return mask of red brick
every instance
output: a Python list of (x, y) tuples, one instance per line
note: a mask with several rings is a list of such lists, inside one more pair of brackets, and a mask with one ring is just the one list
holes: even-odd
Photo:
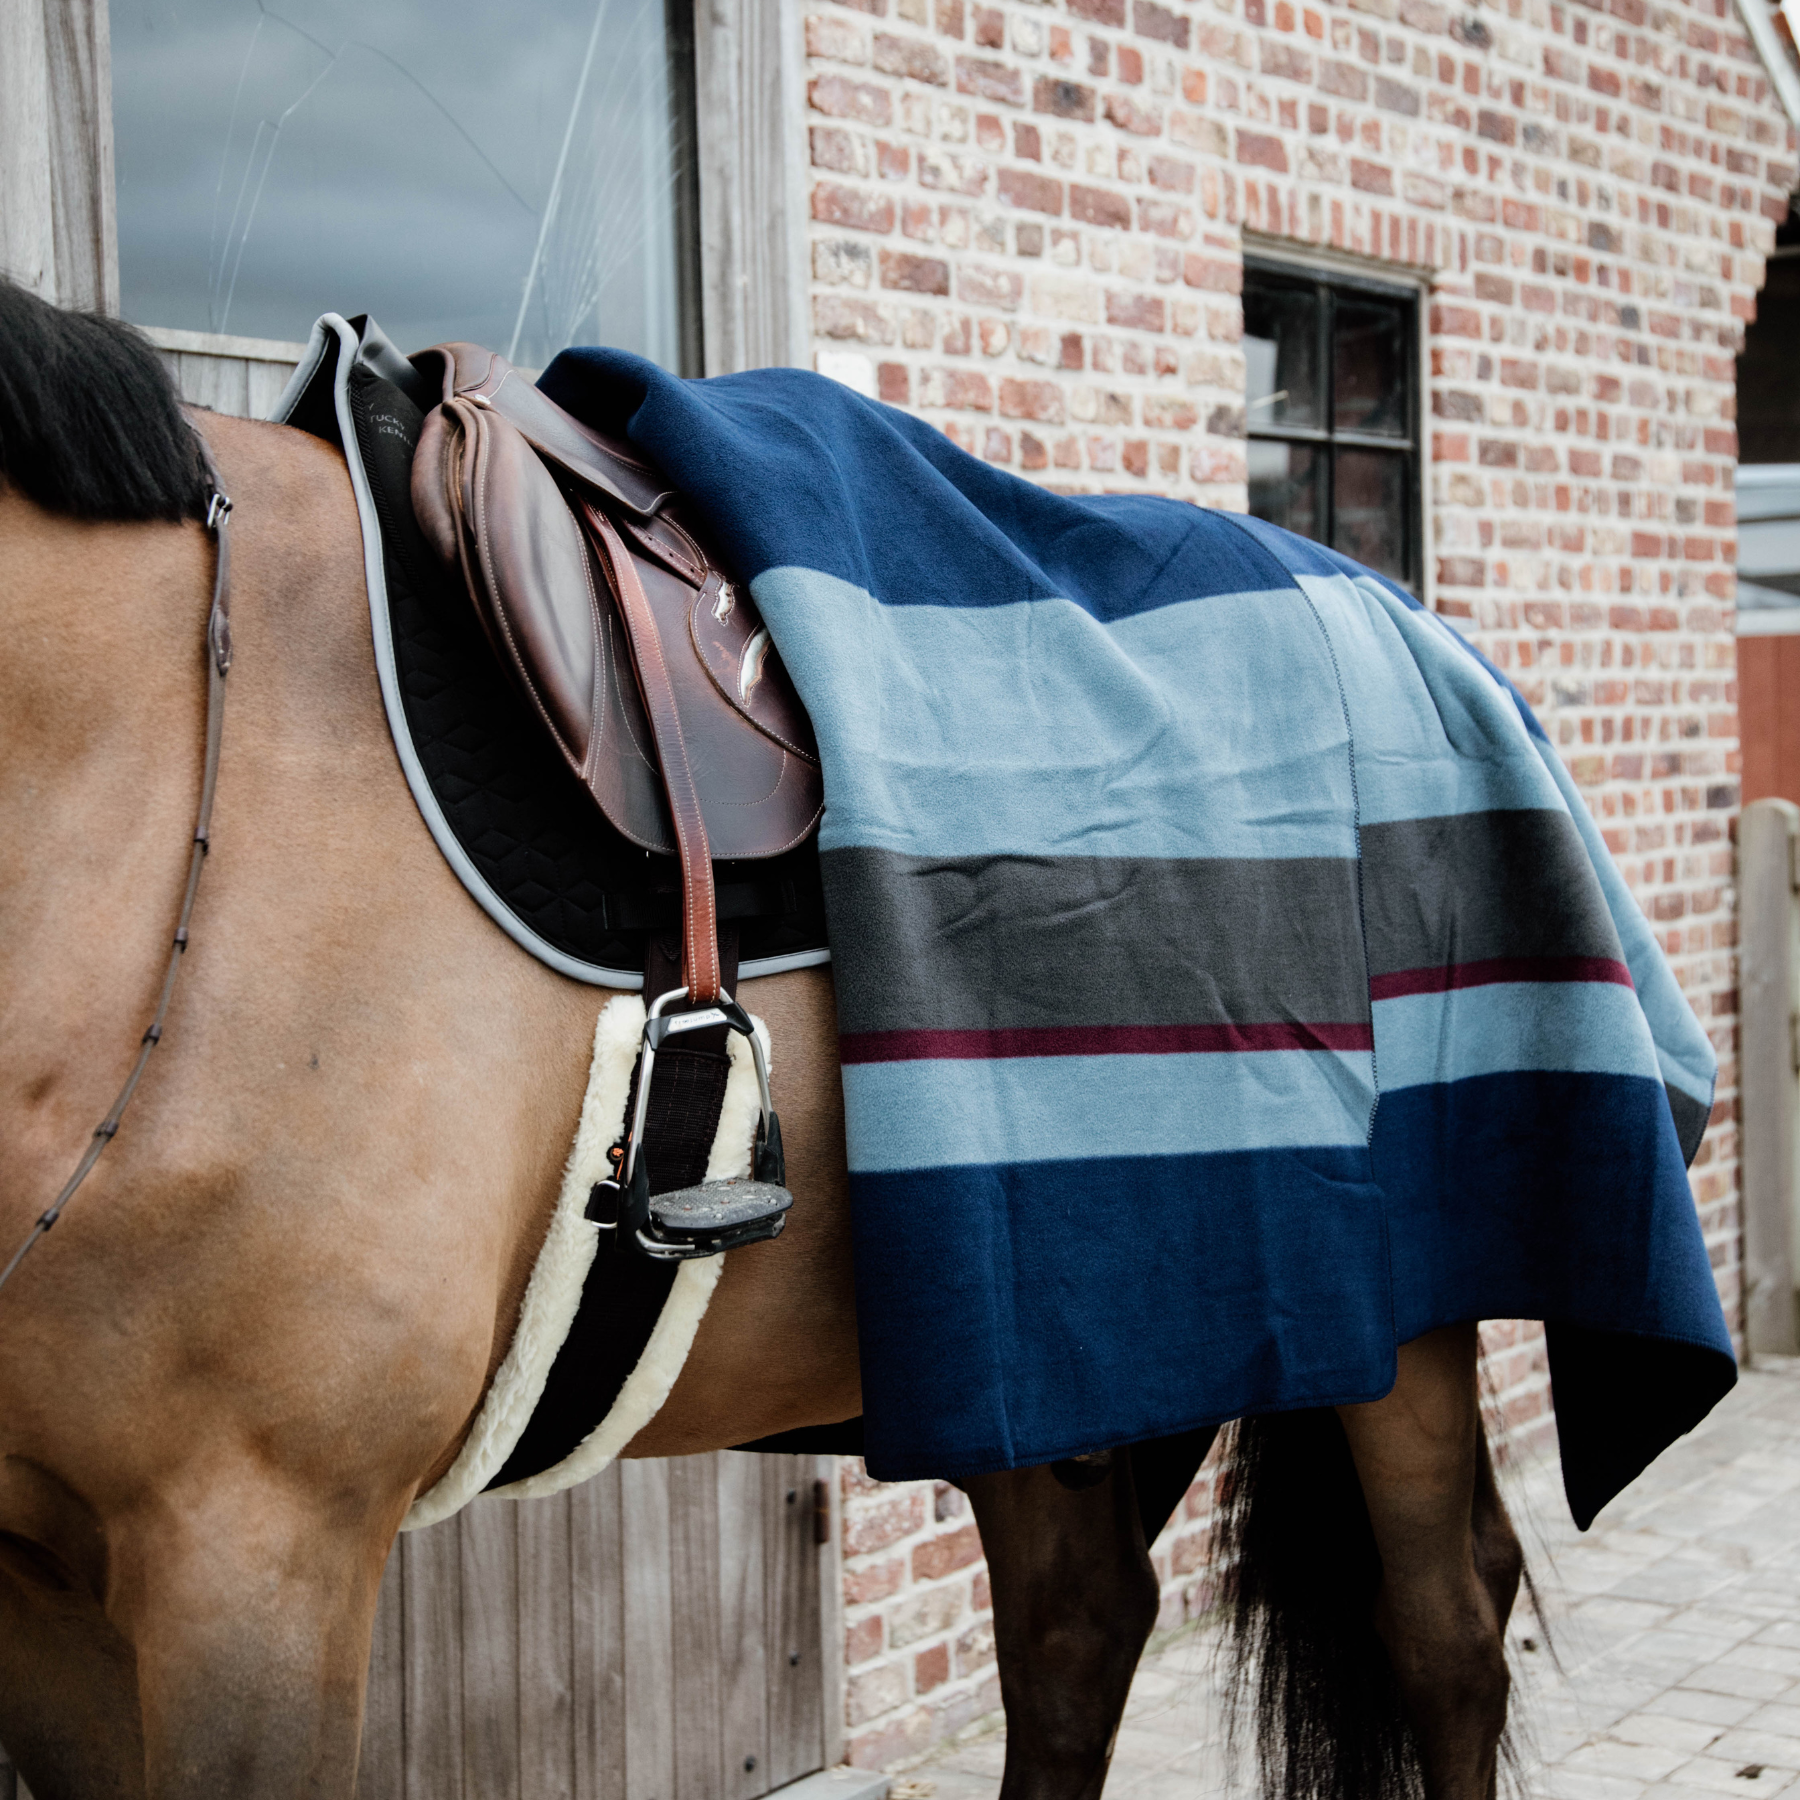
[(1135, 0), (1133, 11), (1133, 24), (1137, 34), (1168, 44), (1177, 49), (1185, 50), (1189, 47), (1191, 26), (1188, 17), (1149, 0)]
[(1063, 424), (1065, 415), (1062, 384), (1048, 380), (1027, 380), (1005, 376), (999, 383), (999, 410), (1002, 416), (1025, 419), (1051, 424)]
[(957, 92), (1022, 107), (1025, 103), (1024, 78), (1020, 71), (1002, 62), (958, 57), (955, 66)]
[(873, 61), (875, 67), (885, 73), (901, 76), (934, 85), (947, 85), (950, 77), (949, 60), (933, 46), (920, 40), (877, 33), (873, 40)]
[(1132, 221), (1130, 202), (1123, 196), (1108, 191), (1071, 183), (1069, 190), (1069, 209), (1071, 218), (1090, 224), (1129, 229)]
[(879, 397), (882, 401), (899, 406), (908, 406), (911, 397), (910, 374), (905, 365), (891, 362), (883, 362), (877, 367), (878, 390)]
[(1166, 328), (1166, 305), (1161, 297), (1138, 293), (1111, 291), (1106, 295), (1106, 317), (1109, 324), (1124, 328), (1160, 332)]
[(1361, 158), (1351, 158), (1351, 185), (1360, 191), (1386, 195), (1394, 193), (1392, 168)]
[(1063, 209), (1063, 185), (1058, 179), (1024, 170), (1002, 169), (998, 177), (998, 196), (1013, 206), (1059, 216)]
[(1123, 28), (1126, 23), (1125, 0), (1067, 0), (1067, 10), (1071, 16), (1097, 24)]
[(886, 234), (894, 229), (895, 207), (892, 199), (833, 183), (819, 183), (814, 187), (812, 197), (812, 216), (819, 221), (864, 231)]
[(1268, 168), (1279, 173), (1287, 173), (1289, 166), (1285, 146), (1280, 138), (1267, 134), (1248, 131), (1240, 128), (1237, 133), (1236, 159), (1243, 164)]
[(1092, 123), (1096, 116), (1096, 93), (1092, 87), (1065, 79), (1049, 76), (1040, 76), (1034, 80), (1032, 102), (1034, 111)]
[(948, 1644), (938, 1643), (917, 1654), (914, 1659), (914, 1691), (921, 1695), (931, 1691), (948, 1680), (950, 1672), (950, 1653)]
[(881, 287), (923, 293), (945, 295), (949, 294), (949, 264), (943, 260), (882, 249), (879, 260)]
[(978, 1531), (973, 1524), (958, 1530), (929, 1539), (915, 1547), (912, 1558), (913, 1578), (917, 1580), (935, 1580), (981, 1560), (981, 1549)]
[(1162, 115), (1155, 107), (1142, 104), (1132, 95), (1114, 93), (1107, 96), (1105, 110), (1108, 121), (1123, 130), (1138, 136), (1156, 136), (1162, 132)]
[(857, 82), (843, 76), (833, 74), (814, 77), (808, 87), (809, 102), (813, 109), (831, 116), (853, 118), (867, 124), (886, 126), (892, 122), (892, 105), (889, 90), (877, 84)]
[(1024, 276), (1016, 270), (964, 264), (959, 264), (957, 271), (957, 298), (971, 304), (997, 307), (1009, 311), (1018, 309), (1023, 292)]

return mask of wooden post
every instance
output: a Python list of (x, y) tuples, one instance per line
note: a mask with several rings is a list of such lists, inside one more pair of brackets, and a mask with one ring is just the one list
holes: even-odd
[(799, 72), (805, 67), (795, 0), (696, 0), (696, 76), (704, 359), (708, 376), (767, 366), (810, 366), (804, 149), (806, 104)]
[(0, 272), (54, 303), (117, 314), (119, 306), (108, 0), (0, 0)]
[(1795, 903), (1800, 874), (1800, 808), (1783, 799), (1761, 799), (1744, 808), (1739, 826), (1741, 1044), (1739, 1061), (1741, 1169), (1745, 1283), (1745, 1343), (1749, 1353), (1794, 1354), (1800, 1347), (1796, 1302), (1797, 1117), (1800, 1113), (1800, 911)]

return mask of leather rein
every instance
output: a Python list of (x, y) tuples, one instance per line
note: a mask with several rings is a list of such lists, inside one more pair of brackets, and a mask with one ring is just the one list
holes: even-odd
[(209, 848), (209, 832), (221, 752), (225, 682), (232, 658), (230, 623), (230, 546), (228, 523), (233, 504), (224, 491), (217, 464), (204, 437), (195, 431), (208, 486), (204, 524), (215, 545), (215, 574), (206, 630), (208, 685), (206, 735), (202, 787), (185, 889), (155, 1015), (143, 1035), (138, 1056), (124, 1084), (63, 1188), (43, 1213), (0, 1274), (2, 1290), (35, 1244), (54, 1226), (114, 1136), (162, 1034), (180, 968), (189, 942), (189, 926), (201, 873)]

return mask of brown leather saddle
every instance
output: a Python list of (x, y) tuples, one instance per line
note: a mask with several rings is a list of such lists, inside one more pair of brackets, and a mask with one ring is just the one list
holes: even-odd
[[(492, 351), (452, 342), (412, 359), (423, 376), (440, 375), (442, 402), (428, 414), (412, 461), (412, 507), (427, 540), (446, 567), (459, 573), (496, 656), (510, 672), (560, 753), (612, 826), (643, 849), (676, 857), (683, 909), (677, 957), (652, 944), (645, 973), (646, 1034), (627, 1132), (615, 1153), (616, 1195), (598, 1197), (589, 1214), (653, 1256), (702, 1255), (779, 1232), (789, 1200), (781, 1184), (779, 1127), (769, 1104), (761, 1050), (735, 998), (735, 930), (719, 926), (713, 859), (759, 860), (791, 850), (815, 833), (823, 808), (822, 776), (810, 723), (747, 590), (727, 573), (681, 499), (635, 451), (571, 417)], [(761, 1080), (763, 1109), (749, 1182), (700, 1181), (723, 1094), (724, 1034), (749, 1035)]]

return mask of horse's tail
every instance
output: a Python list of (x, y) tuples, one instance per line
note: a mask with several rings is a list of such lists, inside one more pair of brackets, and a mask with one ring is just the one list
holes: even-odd
[[(1347, 1440), (1334, 1409), (1316, 1409), (1245, 1419), (1234, 1428), (1222, 1489), (1222, 1518), (1215, 1554), (1224, 1570), (1228, 1707), (1233, 1747), (1253, 1746), (1265, 1800), (1423, 1800), (1425, 1790), (1418, 1751), (1374, 1617), (1381, 1563)], [(1484, 1430), (1480, 1449), (1484, 1478), (1492, 1481)], [(1502, 1767), (1514, 1766), (1511, 1744), (1502, 1740)]]

